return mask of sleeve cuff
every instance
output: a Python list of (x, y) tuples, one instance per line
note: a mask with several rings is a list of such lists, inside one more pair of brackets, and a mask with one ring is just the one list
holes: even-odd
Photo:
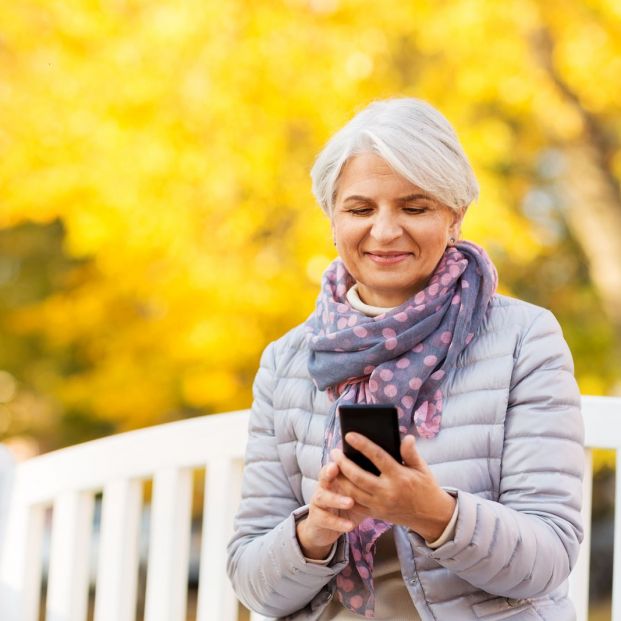
[(459, 510), (459, 504), (456, 502), (454, 511), (449, 522), (439, 538), (432, 542), (425, 542), (429, 548), (434, 549), (438, 548), (454, 538), (455, 534)]
[(304, 556), (304, 558), (307, 562), (319, 565), (329, 565), (333, 559), (335, 555), (337, 547), (337, 541), (333, 545), (329, 555), (326, 559), (312, 559)]
[(308, 515), (308, 505), (297, 508), (293, 513), (293, 527), (295, 543), (300, 555), (304, 560), (306, 564), (317, 568), (317, 571), (324, 567), (331, 570), (337, 569), (339, 572), (347, 564), (349, 553), (346, 536), (342, 535), (337, 539), (333, 545), (329, 555), (326, 559), (312, 559), (308, 558), (303, 555), (297, 539), (296, 528), (296, 523)]

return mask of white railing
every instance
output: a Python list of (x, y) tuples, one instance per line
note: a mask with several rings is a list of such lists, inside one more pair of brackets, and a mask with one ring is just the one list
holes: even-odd
[[(181, 421), (109, 437), (37, 457), (16, 466), (12, 484), (4, 539), (0, 546), (0, 620), (5, 621), (36, 621), (44, 605), (46, 621), (85, 621), (91, 578), (96, 586), (94, 621), (134, 621), (136, 613), (137, 579), (140, 556), (138, 543), (142, 508), (142, 488), (144, 481), (153, 481), (145, 599), (145, 621), (181, 621), (185, 619), (189, 560), (193, 470), (206, 468), (197, 610), (197, 621), (238, 621), (239, 606), (225, 573), (225, 546), (232, 532), (232, 522), (239, 498), (243, 455), (246, 439), (248, 410)], [(590, 447), (621, 449), (621, 398), (586, 397), (582, 402), (586, 428), (587, 468), (584, 509), (587, 534), (577, 567), (571, 577), (571, 592), (578, 611), (578, 621), (587, 621), (589, 565), (591, 476)], [(613, 621), (621, 621), (621, 530), (621, 476), (617, 480), (614, 571)], [(90, 577), (95, 496), (102, 492), (102, 509), (95, 577)], [(52, 518), (46, 601), (40, 601), (46, 516), (51, 506)]]
[[(582, 397), (582, 410), (585, 422), (585, 467), (583, 503), (583, 510), (585, 529), (585, 535), (577, 565), (570, 577), (570, 593), (577, 610), (577, 621), (588, 621), (588, 597), (591, 527), (592, 469), (592, 448), (615, 449), (616, 465), (621, 464), (621, 398), (603, 397)], [(612, 613), (610, 621), (621, 621), (621, 476), (615, 476), (615, 509)], [(621, 474), (621, 467), (616, 471)]]
[(5, 539), (0, 550), (0, 620), (5, 621), (36, 621), (39, 617), (45, 510), (52, 506), (52, 520), (45, 620), (50, 621), (85, 621), (86, 615), (95, 494), (103, 492), (96, 578), (95, 621), (128, 621), (135, 619), (139, 552), (138, 547), (143, 481), (153, 480), (145, 605), (145, 621), (172, 621), (185, 619), (189, 559), (193, 469), (205, 467), (205, 495), (197, 621), (233, 620), (238, 618), (238, 604), (225, 573), (225, 545), (232, 532), (232, 520), (238, 502), (249, 412), (245, 411), (186, 420), (130, 432), (56, 451), (30, 460), (17, 466), (11, 495)]

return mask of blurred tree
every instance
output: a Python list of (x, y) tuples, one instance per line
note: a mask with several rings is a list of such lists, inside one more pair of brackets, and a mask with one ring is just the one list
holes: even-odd
[[(621, 167), (618, 77), (621, 73), (621, 13), (615, 0), (536, 1), (451, 0), (440, 3), (348, 0), (288, 0), (278, 3), (233, 0), (223, 3), (201, 0), (104, 0), (97, 2), (24, 0), (0, 5), (0, 157), (0, 240), (6, 278), (0, 294), (18, 297), (0, 305), (0, 328), (7, 339), (0, 365), (16, 386), (0, 404), (7, 413), (2, 434), (27, 433), (47, 438), (45, 448), (181, 416), (247, 406), (261, 348), (311, 312), (320, 276), (333, 253), (327, 221), (313, 204), (308, 174), (313, 158), (329, 135), (371, 99), (397, 95), (420, 96), (434, 103), (454, 123), (479, 176), (483, 194), (468, 216), (464, 234), (487, 247), (500, 268), (502, 289), (554, 309), (573, 348), (582, 392), (610, 392), (621, 375), (621, 362), (613, 352), (620, 322), (618, 274), (621, 245), (616, 238)], [(44, 404), (30, 420), (15, 414), (27, 394)], [(40, 268), (11, 273), (15, 257)], [(20, 298), (14, 289), (33, 292)]]
[[(559, 20), (557, 10), (562, 7), (556, 3), (542, 3), (544, 9), (541, 27), (532, 37), (533, 46), (541, 65), (568, 107), (572, 109), (579, 120), (582, 132), (565, 144), (561, 179), (566, 191), (566, 221), (589, 261), (591, 276), (600, 293), (604, 306), (621, 343), (621, 244), (618, 238), (621, 227), (621, 202), (618, 104), (621, 98), (616, 94), (603, 105), (601, 94), (592, 92), (602, 86), (605, 92), (621, 72), (618, 38), (621, 33), (621, 22), (607, 19), (605, 8), (594, 3), (590, 6), (579, 5), (569, 7), (571, 19), (566, 16)], [(562, 40), (564, 49), (554, 43), (556, 38)], [(579, 57), (583, 53), (587, 54), (587, 59)]]

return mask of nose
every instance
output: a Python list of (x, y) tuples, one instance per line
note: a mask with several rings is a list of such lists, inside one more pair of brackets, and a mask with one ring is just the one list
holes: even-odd
[(390, 210), (380, 210), (376, 214), (373, 221), (370, 234), (373, 239), (379, 243), (386, 244), (400, 237), (402, 233), (402, 229), (398, 220)]

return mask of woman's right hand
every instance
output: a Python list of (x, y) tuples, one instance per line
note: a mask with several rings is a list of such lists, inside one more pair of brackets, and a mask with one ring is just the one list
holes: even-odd
[(297, 523), (296, 532), (300, 546), (305, 557), (316, 560), (321, 560), (327, 558), (334, 543), (342, 534), (350, 531), (368, 516), (360, 506), (355, 506), (352, 498), (339, 493), (334, 484), (340, 470), (336, 463), (332, 462), (322, 467), (319, 473), (318, 482), (310, 501), (308, 515)]

